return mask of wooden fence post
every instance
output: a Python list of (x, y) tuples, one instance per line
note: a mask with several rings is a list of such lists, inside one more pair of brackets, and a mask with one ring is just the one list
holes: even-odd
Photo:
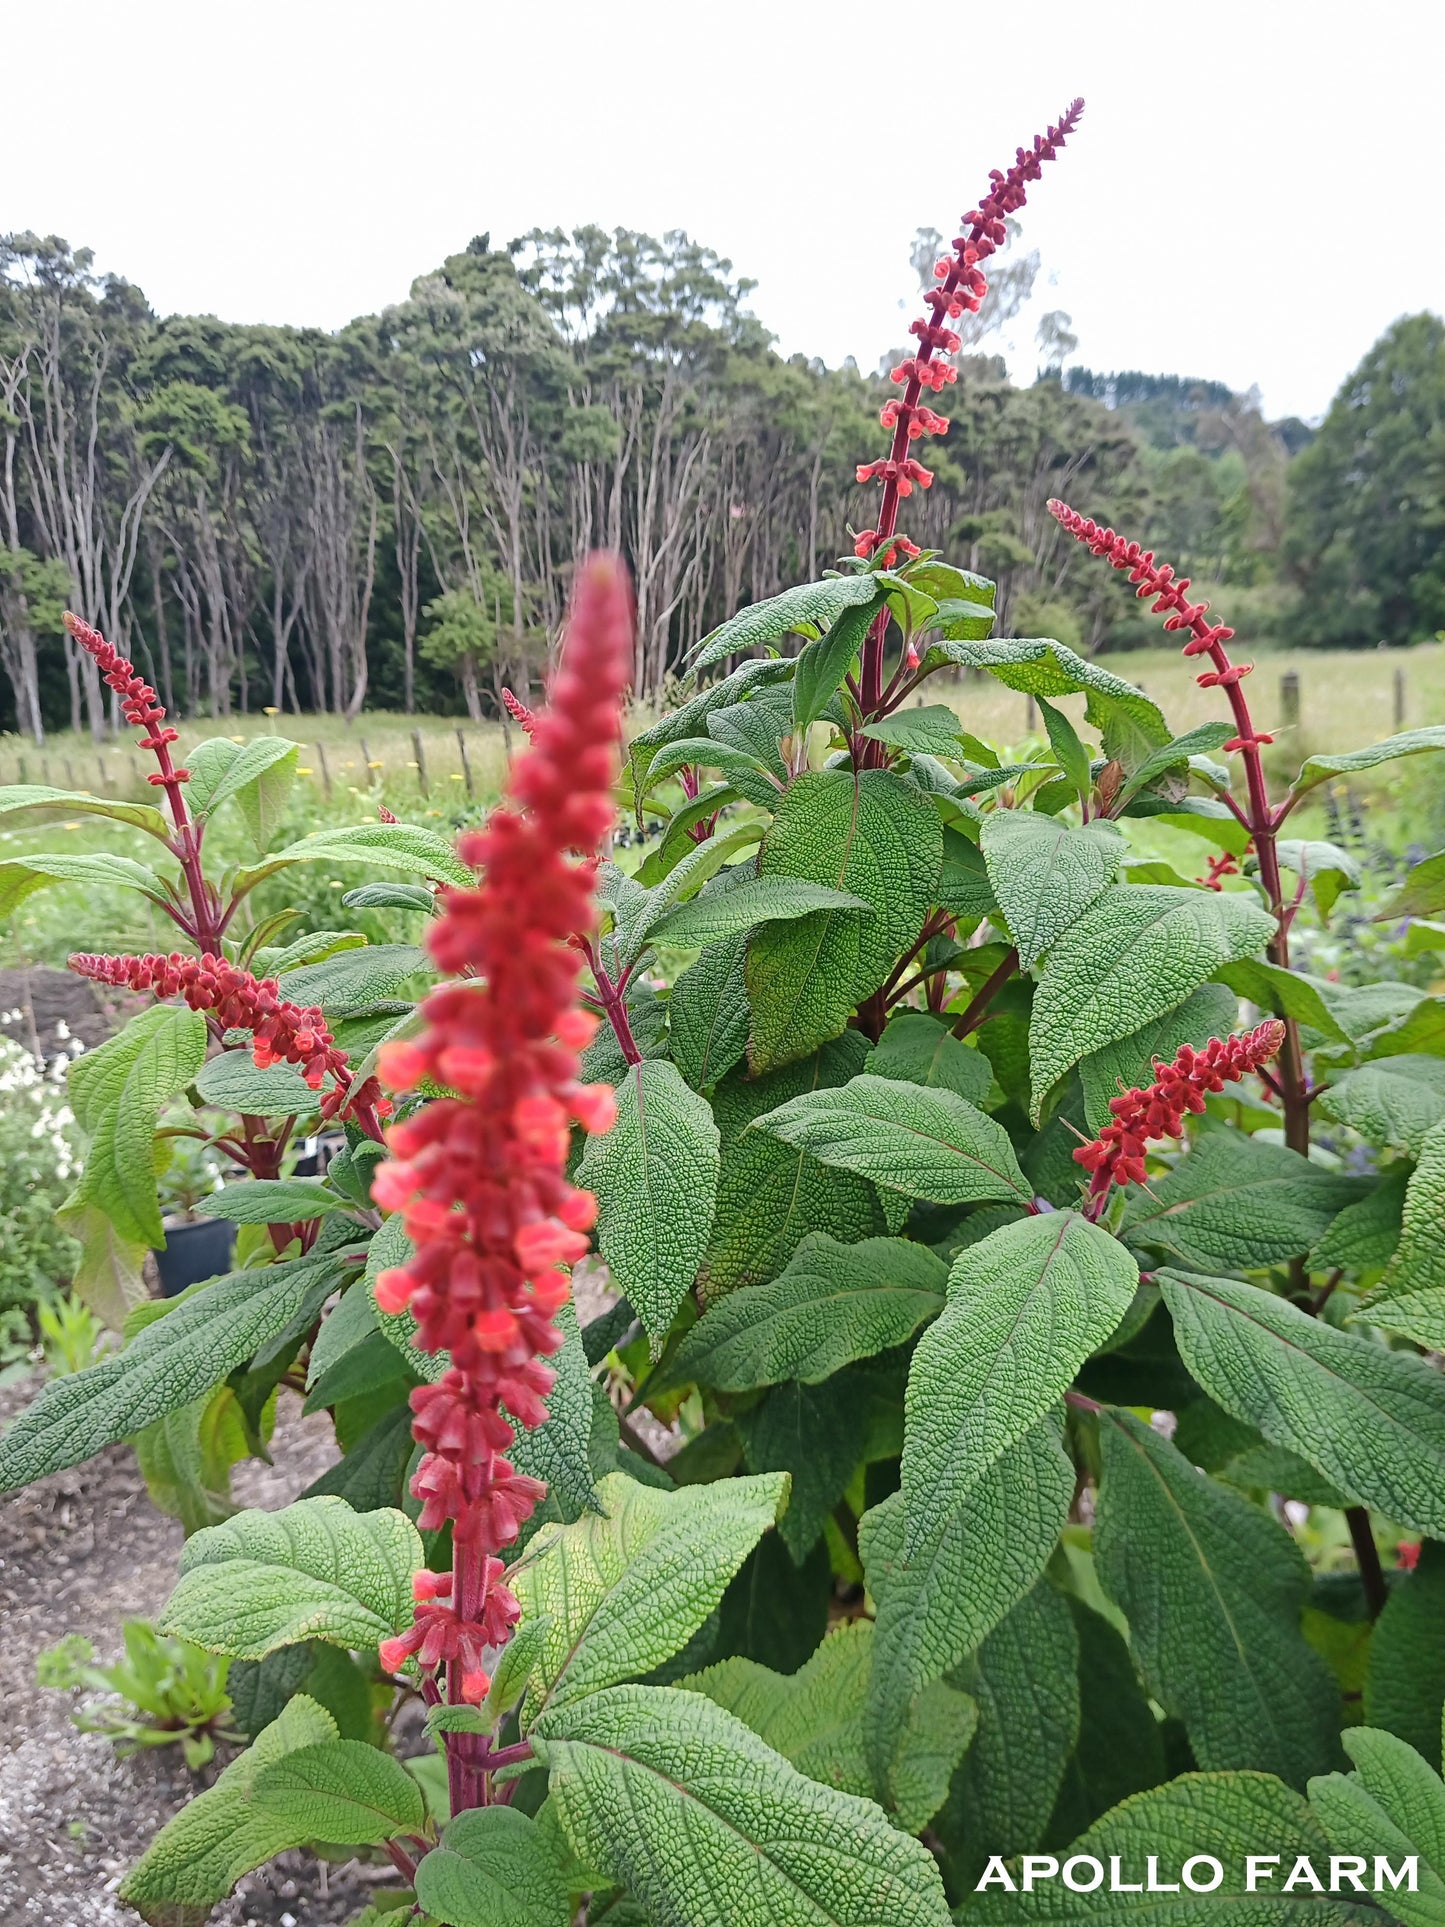
[(1281, 722), (1284, 727), (1298, 728), (1301, 714), (1301, 686), (1298, 672), (1290, 670), (1283, 673), (1280, 680), (1280, 692)]
[(324, 794), (327, 800), (331, 799), (332, 791), (332, 784), (324, 744), (318, 741), (316, 745), (323, 786)]
[(475, 799), (475, 794), (472, 772), (463, 728), (459, 725), (455, 731), (460, 753), (466, 790), (469, 799)]
[(1406, 681), (1404, 669), (1398, 665), (1393, 672), (1393, 726), (1395, 733), (1403, 730), (1405, 724), (1406, 704)]
[(412, 729), (411, 738), (414, 751), (420, 789), (424, 798), (429, 797), (429, 788), (422, 736), (419, 729)]

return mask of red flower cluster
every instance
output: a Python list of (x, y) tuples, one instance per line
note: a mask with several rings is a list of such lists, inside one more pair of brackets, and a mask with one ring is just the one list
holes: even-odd
[(140, 746), (155, 752), (161, 769), (146, 778), (152, 786), (179, 784), (189, 780), (189, 771), (171, 766), (169, 745), (179, 739), (175, 728), (162, 728), (166, 713), (154, 690), (102, 634), (69, 611), (64, 612), (62, 624), (80, 648), (93, 657), (106, 684), (122, 698), (122, 712), (128, 722), (149, 732), (140, 739)]
[(1113, 1120), (1096, 1139), (1074, 1151), (1074, 1159), (1093, 1174), (1089, 1196), (1100, 1199), (1112, 1185), (1143, 1181), (1146, 1174), (1144, 1151), (1149, 1140), (1180, 1137), (1186, 1112), (1203, 1113), (1205, 1093), (1222, 1091), (1224, 1085), (1258, 1069), (1278, 1052), (1285, 1037), (1285, 1025), (1272, 1018), (1248, 1033), (1212, 1039), (1202, 1052), (1184, 1043), (1170, 1065), (1155, 1059), (1156, 1080), (1147, 1088), (1132, 1088), (1109, 1102)]
[(956, 378), (956, 370), (934, 357), (958, 351), (961, 338), (943, 322), (980, 309), (988, 285), (981, 264), (1006, 240), (1006, 218), (1024, 205), (1028, 183), (1040, 178), (1043, 161), (1051, 160), (1079, 123), (1084, 102), (1076, 98), (1062, 121), (1034, 139), (1031, 149), (1018, 148), (1014, 165), (1006, 172), (992, 170), (989, 194), (963, 218), (964, 231), (954, 239), (954, 252), (935, 263), (936, 285), (922, 297), (930, 313), (912, 323), (910, 331), (920, 342), (920, 351), (892, 369), (892, 381), (906, 386), (903, 402), (889, 402), (882, 412), (883, 425), (894, 430), (889, 460), (858, 466), (857, 481), (882, 480), (884, 492), (877, 528), (858, 536), (855, 552), (865, 558), (895, 533), (898, 500), (907, 498), (914, 483), (927, 488), (934, 477), (921, 464), (905, 459), (909, 441), (922, 435), (946, 433), (948, 419), (918, 405), (924, 387), (936, 392)]
[(159, 999), (181, 996), (193, 1010), (214, 1014), (219, 1029), (244, 1029), (252, 1032), (254, 1061), (260, 1069), (284, 1061), (300, 1066), (311, 1089), (318, 1090), (329, 1073), (335, 1086), (321, 1098), (321, 1114), (334, 1117), (345, 1109), (355, 1112), (364, 1125), (378, 1103), (388, 1109), (374, 1078), (354, 1091), (345, 1053), (336, 1047), (319, 1008), (304, 1008), (282, 998), (276, 979), (259, 980), (238, 966), (209, 954), (196, 958), (180, 954), (104, 955), (77, 952), (68, 958), (69, 967), (79, 975), (101, 983), (153, 994)]
[(1208, 601), (1192, 603), (1187, 599), (1190, 578), (1176, 578), (1171, 564), (1157, 564), (1153, 554), (1053, 498), (1046, 506), (1066, 531), (1117, 570), (1127, 570), (1139, 599), (1154, 598), (1151, 612), (1166, 615), (1165, 630), (1172, 632), (1190, 631), (1182, 653), (1190, 657), (1208, 653), (1215, 667), (1195, 678), (1200, 687), (1225, 687), (1240, 731), (1223, 745), (1226, 751), (1256, 752), (1260, 746), (1272, 743), (1272, 735), (1254, 731), (1237, 685), (1252, 671), (1253, 664), (1232, 664), (1224, 647), (1235, 633), (1228, 626), (1207, 621)]
[(414, 1653), (425, 1668), (446, 1660), (452, 1667), (452, 1695), (477, 1700), (487, 1689), (480, 1655), (504, 1641), (518, 1613), (492, 1553), (511, 1542), (546, 1490), (505, 1458), (516, 1427), (542, 1425), (553, 1374), (543, 1360), (563, 1342), (551, 1319), (570, 1294), (565, 1266), (584, 1255), (597, 1201), (564, 1177), (571, 1122), (603, 1132), (616, 1115), (610, 1090), (577, 1082), (578, 1055), (597, 1025), (577, 1004), (581, 952), (568, 940), (593, 924), (593, 875), (592, 858), (612, 821), (621, 704), (632, 660), (632, 605), (624, 570), (613, 557), (594, 557), (579, 576), (563, 661), (545, 711), (533, 718), (532, 749), (513, 769), (508, 800), (458, 846), (482, 879), (474, 890), (449, 890), (429, 943), (438, 966), (453, 978), (428, 995), (423, 1036), (385, 1048), (381, 1074), (395, 1089), (413, 1088), (426, 1076), (460, 1094), (433, 1101), (387, 1135), (393, 1158), (375, 1175), (373, 1197), (402, 1215), (415, 1255), (376, 1280), (377, 1302), (390, 1313), (411, 1305), (423, 1349), (451, 1352), (451, 1365), (439, 1382), (413, 1391), (414, 1433), (427, 1450), (411, 1489), (423, 1504), (423, 1529), (453, 1521), (455, 1584), (445, 1595), (438, 1588), (410, 1629), (381, 1649), (392, 1671)]
[(534, 733), (537, 722), (533, 712), (522, 703), (509, 688), (503, 687), (501, 697), (504, 706), (514, 721), (530, 736)]

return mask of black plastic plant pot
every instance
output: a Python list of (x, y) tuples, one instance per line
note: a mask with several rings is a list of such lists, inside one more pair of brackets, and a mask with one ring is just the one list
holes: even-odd
[(176, 1296), (191, 1285), (225, 1273), (230, 1269), (237, 1233), (237, 1224), (223, 1219), (203, 1219), (168, 1229), (166, 1247), (154, 1253), (163, 1296)]

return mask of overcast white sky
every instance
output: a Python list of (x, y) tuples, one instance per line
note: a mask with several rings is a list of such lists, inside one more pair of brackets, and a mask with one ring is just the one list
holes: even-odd
[(1440, 96), (1445, 0), (1184, 0), (1087, 6), (1032, 0), (961, 6), (814, 0), (530, 0), (49, 0), (7, 0), (0, 144), (0, 227), (58, 232), (141, 285), (157, 309), (331, 327), (404, 296), (410, 281), (485, 229), (497, 244), (537, 224), (686, 228), (760, 283), (751, 303), (783, 348), (871, 366), (903, 337), (914, 306), (907, 248), (919, 224), (951, 232), (995, 166), (1081, 92), (1089, 104), (1082, 129), (1032, 192), (1023, 243), (1043, 252), (1042, 301), (1072, 313), (1081, 362), (1258, 383), (1269, 413), (1316, 416), (1379, 331), (1401, 313), (1445, 306)]

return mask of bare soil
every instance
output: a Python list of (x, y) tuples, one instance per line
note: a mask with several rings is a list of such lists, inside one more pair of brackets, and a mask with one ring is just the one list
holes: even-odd
[[(119, 1655), (122, 1620), (156, 1615), (174, 1583), (182, 1529), (152, 1506), (129, 1447), (116, 1445), (88, 1464), (56, 1474), (0, 1502), (0, 1856), (0, 1927), (135, 1927), (139, 1917), (115, 1896), (121, 1880), (161, 1825), (216, 1776), (222, 1761), (193, 1777), (176, 1749), (163, 1748), (120, 1761), (107, 1739), (77, 1732), (69, 1720), (73, 1696), (36, 1686), (35, 1655), (68, 1633), (85, 1634), (105, 1662)], [(355, 1917), (377, 1884), (395, 1884), (391, 1867), (323, 1866), (305, 1854), (285, 1854), (252, 1876), (211, 1916), (218, 1927), (334, 1927)], [(237, 1468), (233, 1486), (238, 1503), (278, 1508), (294, 1499), (336, 1456), (330, 1423), (323, 1413), (302, 1420), (299, 1400), (287, 1393), (279, 1411), (271, 1468), (257, 1461)], [(39, 1389), (38, 1377), (0, 1388), (0, 1423), (7, 1422)]]

